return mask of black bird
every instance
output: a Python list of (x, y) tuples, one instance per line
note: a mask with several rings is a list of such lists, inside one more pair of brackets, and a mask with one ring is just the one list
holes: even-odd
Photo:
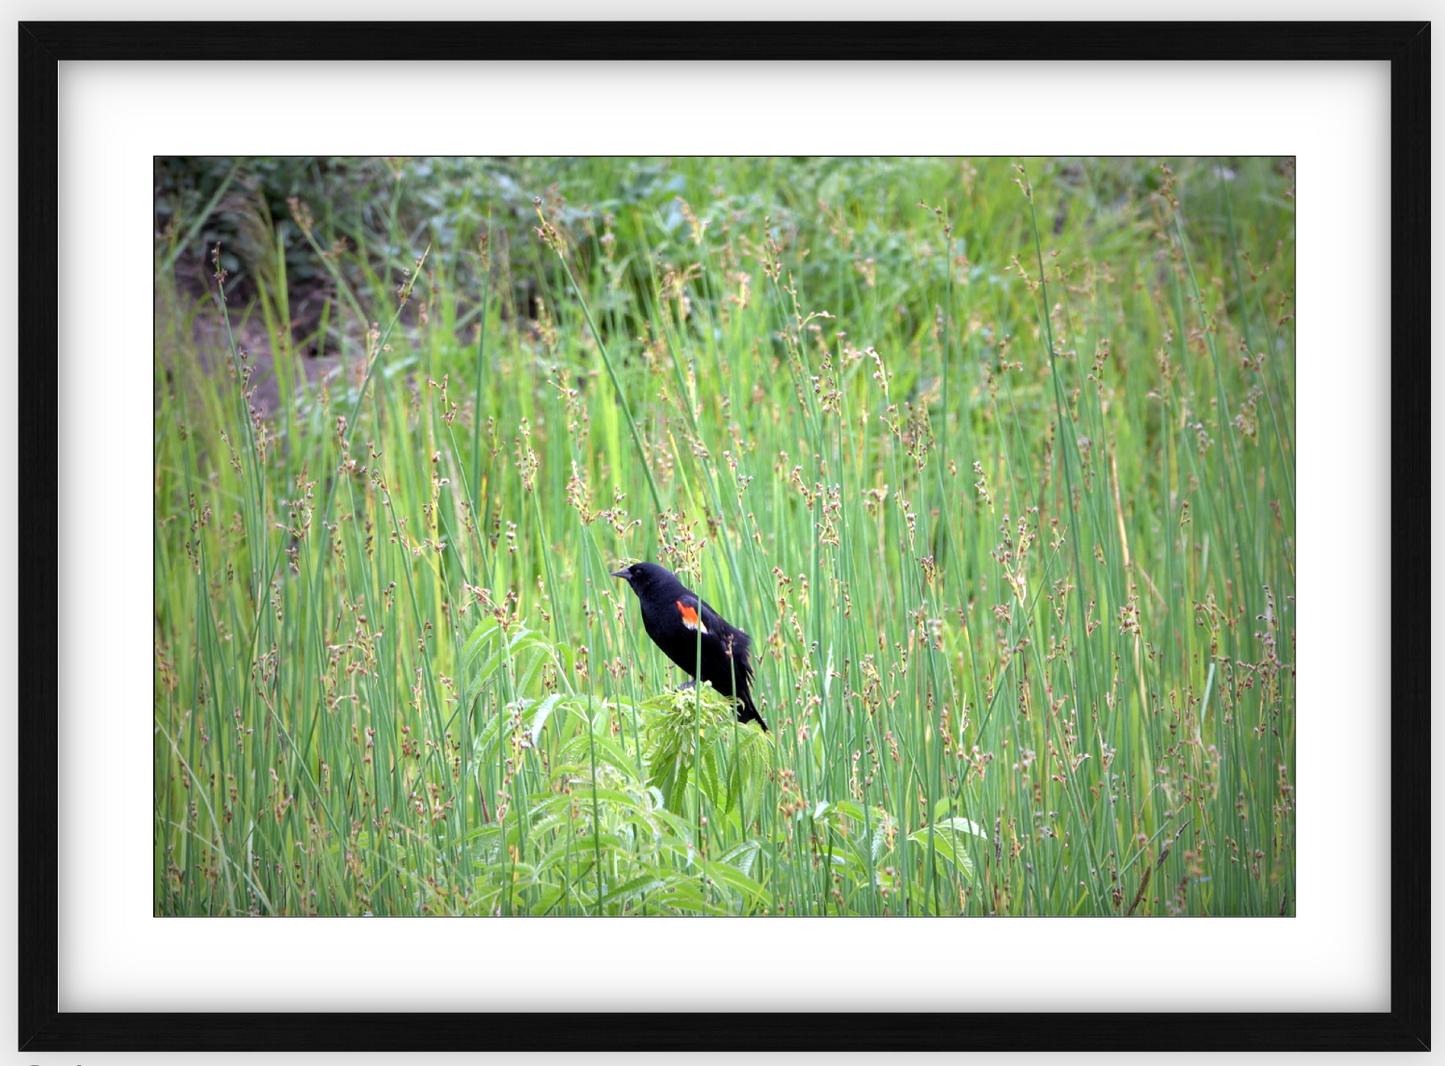
[(668, 658), (695, 679), (698, 665), (698, 633), (701, 628), (701, 678), (725, 696), (732, 696), (739, 701), (738, 718), (741, 723), (757, 720), (765, 732), (768, 728), (752, 701), (749, 689), (753, 675), (748, 634), (724, 621), (706, 602), (682, 584), (672, 572), (657, 564), (641, 562), (612, 573), (616, 577), (626, 580), (638, 597), (646, 631)]

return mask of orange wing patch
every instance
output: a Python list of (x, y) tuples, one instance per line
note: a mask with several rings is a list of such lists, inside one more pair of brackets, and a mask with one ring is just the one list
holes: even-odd
[(698, 612), (695, 608), (685, 605), (680, 601), (676, 601), (681, 613), (682, 619), (684, 624), (687, 628), (695, 630), (700, 629), (704, 633), (708, 632), (705, 626), (701, 624)]

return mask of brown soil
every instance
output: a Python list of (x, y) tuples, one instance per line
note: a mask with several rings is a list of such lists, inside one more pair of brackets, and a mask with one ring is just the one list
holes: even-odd
[[(171, 373), (181, 361), (206, 374), (233, 373), (230, 342), (217, 300), (215, 278), (186, 255), (177, 261), (174, 288), (167, 292), (159, 285), (155, 294), (155, 359)], [(251, 385), (256, 389), (252, 403), (265, 418), (279, 409), (280, 394), (273, 347), (252, 287), (244, 281), (227, 292), (227, 310), (233, 338), (243, 362), (252, 368)], [(324, 378), (339, 372), (344, 362), (333, 350), (318, 356), (312, 343), (301, 346), (302, 340), (315, 335), (326, 295), (323, 288), (290, 292), (292, 356), (311, 387)]]

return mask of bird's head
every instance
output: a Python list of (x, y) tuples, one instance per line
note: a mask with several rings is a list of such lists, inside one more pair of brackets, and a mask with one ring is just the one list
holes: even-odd
[(611, 573), (611, 576), (626, 580), (634, 591), (640, 595), (646, 590), (670, 583), (677, 583), (676, 576), (660, 565), (646, 562), (638, 562)]

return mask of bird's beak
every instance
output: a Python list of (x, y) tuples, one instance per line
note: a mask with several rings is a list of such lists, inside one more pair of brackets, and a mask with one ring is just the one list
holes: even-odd
[(610, 576), (625, 579), (630, 579), (630, 572), (625, 568), (615, 572), (611, 572)]

